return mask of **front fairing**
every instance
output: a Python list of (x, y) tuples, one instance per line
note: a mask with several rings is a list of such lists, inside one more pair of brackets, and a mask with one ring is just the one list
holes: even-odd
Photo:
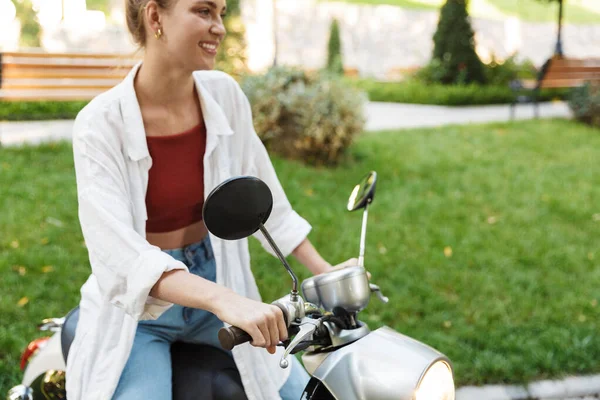
[(451, 370), (451, 363), (443, 354), (432, 348), (407, 336), (401, 334), (387, 327), (382, 327), (358, 340), (331, 353), (317, 354), (310, 352), (305, 353), (302, 358), (308, 372), (321, 382), (331, 393), (335, 399), (342, 400), (413, 400), (414, 392), (428, 366), (434, 361), (445, 361)]

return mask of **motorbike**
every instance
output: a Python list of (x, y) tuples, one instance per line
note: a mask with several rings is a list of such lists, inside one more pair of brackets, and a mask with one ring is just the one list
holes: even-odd
[[(289, 358), (300, 352), (302, 361), (311, 378), (300, 400), (455, 400), (454, 374), (451, 361), (442, 353), (423, 343), (384, 326), (373, 331), (357, 317), (368, 305), (373, 294), (385, 303), (389, 302), (378, 286), (370, 282), (364, 263), (368, 209), (374, 199), (378, 173), (371, 171), (354, 187), (346, 207), (348, 211), (363, 210), (358, 260), (356, 264), (314, 276), (303, 281), (299, 290), (298, 279), (265, 226), (273, 206), (272, 194), (267, 185), (258, 178), (249, 176), (234, 177), (220, 184), (207, 196), (203, 211), (204, 222), (210, 233), (224, 240), (240, 240), (261, 231), (291, 278), (292, 286), (290, 293), (271, 303), (282, 310), (288, 330), (288, 340), (277, 344), (285, 349), (279, 364), (281, 368), (289, 368)], [(207, 400), (246, 400), (239, 374), (231, 357), (221, 350), (208, 346), (174, 342), (171, 349), (173, 365), (173, 400), (196, 399), (199, 393)], [(9, 391), (8, 400), (65, 399), (65, 360), (75, 332), (78, 309), (74, 309), (64, 318), (44, 320), (39, 329), (54, 331), (54, 336), (32, 341), (23, 354), (21, 366), (25, 371), (22, 383)], [(239, 328), (229, 325), (218, 332), (219, 343), (226, 351), (250, 341), (251, 337)]]

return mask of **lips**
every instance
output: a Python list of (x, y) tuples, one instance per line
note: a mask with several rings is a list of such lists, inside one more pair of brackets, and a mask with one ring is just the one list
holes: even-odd
[(215, 55), (219, 46), (219, 42), (200, 42), (198, 46), (210, 54)]

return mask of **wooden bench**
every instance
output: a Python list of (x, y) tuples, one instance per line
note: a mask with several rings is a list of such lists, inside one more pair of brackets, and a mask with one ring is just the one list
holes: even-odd
[(522, 92), (524, 89), (529, 91), (531, 95), (515, 95), (513, 102), (511, 103), (510, 110), (511, 119), (514, 118), (515, 107), (516, 103), (533, 102), (534, 106), (535, 117), (539, 118), (539, 105), (538, 100), (541, 89), (552, 88), (572, 88), (582, 86), (587, 82), (600, 83), (600, 59), (575, 59), (563, 58), (555, 56), (547, 61), (542, 67), (539, 72), (536, 80), (528, 81), (512, 81), (510, 87), (516, 92)]
[(88, 100), (118, 84), (141, 57), (137, 56), (116, 54), (89, 54), (26, 52), (5, 52), (0, 54), (0, 100), (16, 101), (25, 100)]

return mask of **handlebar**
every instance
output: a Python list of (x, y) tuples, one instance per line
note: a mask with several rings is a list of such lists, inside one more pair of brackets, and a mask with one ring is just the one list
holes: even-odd
[[(252, 337), (246, 332), (240, 328), (233, 326), (225, 328), (221, 328), (218, 333), (218, 339), (222, 347), (226, 350), (232, 350), (235, 346), (251, 341)], [(274, 304), (282, 310), (285, 323), (289, 329), (289, 323), (286, 316), (286, 312), (283, 307), (278, 304)]]
[(252, 337), (242, 329), (233, 326), (226, 328), (221, 328), (218, 333), (218, 338), (221, 345), (225, 350), (232, 350), (235, 346), (251, 341)]

